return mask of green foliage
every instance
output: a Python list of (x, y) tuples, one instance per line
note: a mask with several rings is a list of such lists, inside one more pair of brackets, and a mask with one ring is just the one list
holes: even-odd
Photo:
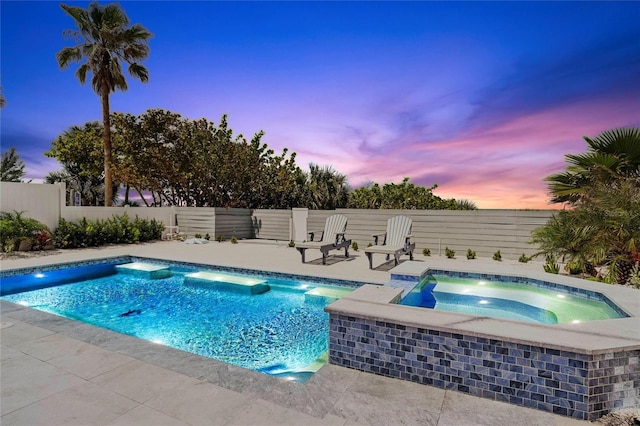
[(583, 271), (583, 266), (581, 263), (577, 262), (570, 262), (565, 265), (565, 270), (571, 275), (577, 275), (582, 273)]
[[(86, 206), (96, 206), (105, 204), (104, 195), (104, 156), (102, 134), (103, 136), (103, 127), (98, 121), (84, 123), (84, 126), (73, 126), (67, 129), (52, 142), (51, 149), (44, 154), (49, 157), (54, 158), (63, 165), (63, 170), (51, 172), (44, 178), (46, 183), (66, 182), (67, 200), (70, 200), (72, 191), (80, 194), (80, 204)], [(112, 202), (117, 201), (117, 194), (118, 180), (112, 189), (113, 195)]]
[(470, 249), (468, 249), (466, 255), (467, 259), (471, 260), (476, 258), (476, 252)]
[(225, 241), (225, 239), (224, 235), (218, 235), (219, 236), (215, 239), (220, 243)]
[[(265, 132), (257, 132), (249, 142), (242, 134), (235, 136), (228, 126), (227, 116), (223, 115), (217, 125), (205, 119), (191, 120), (183, 118), (178, 114), (160, 109), (151, 109), (138, 116), (119, 113), (112, 114), (114, 149), (115, 178), (142, 194), (145, 190), (150, 192), (153, 199), (149, 202), (143, 197), (145, 204), (223, 207), (270, 208), (287, 208), (305, 205), (305, 184), (307, 177), (295, 163), (296, 153), (289, 154), (285, 147), (279, 156), (262, 141)], [(320, 208), (328, 207), (324, 203)]]
[(195, 236), (195, 238), (199, 238), (198, 239), (202, 238), (202, 234), (196, 233)]
[(526, 263), (530, 261), (531, 259), (531, 258), (527, 256), (524, 253), (518, 258), (518, 262), (522, 263)]
[(554, 274), (558, 274), (560, 269), (560, 268), (557, 262), (557, 258), (551, 254), (547, 254), (545, 257), (546, 262), (543, 266), (545, 272)]
[(563, 173), (551, 175), (546, 178), (553, 203), (561, 203), (565, 202), (576, 205), (584, 200), (590, 188), (595, 185), (616, 186), (617, 182), (627, 179), (632, 179), (638, 184), (640, 165), (640, 128), (630, 127), (604, 131), (595, 138), (583, 137), (587, 144), (587, 152), (575, 155), (571, 154), (566, 155), (565, 159), (568, 165)]
[(431, 256), (431, 252), (429, 248), (423, 248), (422, 252), (425, 257), (430, 256)]
[(231, 239), (230, 237), (230, 242), (233, 244), (237, 244), (238, 242), (238, 240), (236, 236), (234, 235), (232, 235)]
[(351, 246), (354, 251), (358, 251), (358, 243), (355, 241), (353, 241)]
[(26, 239), (35, 242), (42, 232), (48, 232), (47, 226), (32, 218), (23, 217), (23, 212), (14, 211), (13, 213), (5, 212), (0, 212), (0, 250), (7, 252), (11, 252), (17, 249), (21, 241)]
[(294, 246), (295, 248), (295, 242), (294, 240), (290, 240), (290, 243), (289, 241), (288, 246), (293, 248)]
[(426, 187), (418, 186), (409, 182), (409, 178), (404, 178), (400, 184), (389, 183), (380, 187), (377, 183), (373, 183), (355, 190), (349, 194), (348, 207), (352, 208), (369, 209), (436, 209), (459, 210), (471, 210), (476, 209), (475, 205), (471, 202), (466, 200), (458, 202), (454, 199), (445, 200), (433, 194), (432, 191), (437, 188), (437, 185)]
[(583, 191), (581, 200), (574, 209), (557, 212), (543, 227), (535, 229), (532, 233), (532, 242), (539, 245), (540, 250), (538, 254), (550, 254), (567, 262), (598, 267), (605, 271), (606, 281), (624, 284), (628, 282), (632, 265), (640, 252), (640, 214), (640, 186), (632, 179), (624, 178), (612, 183), (595, 183)]
[(55, 247), (66, 249), (102, 246), (108, 244), (129, 244), (154, 240), (161, 238), (164, 227), (163, 223), (154, 219), (149, 220), (136, 217), (132, 222), (126, 214), (121, 216), (114, 216), (110, 219), (91, 221), (84, 218), (77, 223), (71, 222), (61, 219), (54, 235)]
[(210, 234), (208, 233), (206, 233), (204, 237), (205, 240), (209, 241), (210, 239)]
[(0, 180), (8, 182), (21, 182), (26, 174), (24, 161), (22, 161), (16, 151), (16, 147), (10, 147), (9, 149), (2, 153), (0, 167)]
[(498, 261), (502, 261), (502, 258), (500, 250), (498, 250), (492, 255), (493, 260)]
[(447, 258), (451, 259), (455, 258), (455, 251), (446, 247), (445, 250), (445, 254)]

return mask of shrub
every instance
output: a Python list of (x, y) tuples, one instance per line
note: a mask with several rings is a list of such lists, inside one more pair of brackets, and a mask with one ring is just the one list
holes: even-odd
[(161, 221), (136, 218), (132, 222), (125, 213), (103, 221), (99, 220), (91, 221), (83, 218), (77, 224), (61, 219), (55, 232), (54, 237), (55, 246), (63, 249), (101, 246), (107, 244), (116, 244), (142, 242), (160, 239), (165, 226)]
[(577, 275), (582, 273), (583, 269), (582, 265), (578, 262), (570, 262), (565, 265), (565, 270), (571, 275)]
[(290, 247), (295, 247), (295, 243), (294, 240), (290, 240), (289, 244), (287, 245)]
[(233, 244), (237, 244), (238, 242), (238, 238), (237, 240), (236, 236), (232, 235), (231, 239), (230, 237), (230, 242)]
[(558, 264), (557, 263), (557, 259), (551, 254), (547, 254), (545, 257), (546, 263), (543, 267), (545, 271), (545, 272), (549, 273), (558, 274), (560, 269)]
[(526, 256), (524, 253), (519, 257), (518, 261), (522, 263), (526, 263), (531, 260), (531, 258)]
[(206, 233), (204, 237), (205, 240), (209, 241), (210, 239), (210, 234), (208, 233)]
[(27, 240), (34, 244), (37, 237), (43, 231), (48, 231), (47, 226), (36, 220), (31, 218), (27, 218), (22, 216), (24, 212), (19, 212), (15, 211), (12, 213), (4, 212), (0, 213), (0, 249), (6, 252), (10, 252), (17, 249), (21, 241)]
[(199, 239), (202, 238), (202, 234), (196, 233), (195, 236), (195, 238)]
[(476, 252), (468, 248), (466, 256), (468, 260), (475, 259), (476, 257)]
[(220, 241), (220, 243), (225, 241), (225, 239), (224, 235), (219, 235), (216, 239), (219, 243)]
[(451, 259), (455, 258), (455, 251), (446, 247), (445, 250), (445, 254), (447, 258)]
[(502, 261), (502, 258), (500, 250), (497, 250), (493, 255), (493, 260), (498, 261)]
[(431, 254), (431, 252), (429, 248), (424, 248), (422, 252), (425, 257), (430, 256)]
[(354, 251), (358, 251), (358, 243), (354, 241), (353, 241), (351, 246)]

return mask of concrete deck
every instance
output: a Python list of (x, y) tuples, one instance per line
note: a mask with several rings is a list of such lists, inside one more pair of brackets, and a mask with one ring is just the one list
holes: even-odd
[[(0, 305), (1, 320), (0, 421), (3, 425), (271, 425), (487, 425), (517, 424), (540, 425), (576, 425), (589, 423), (446, 390), (378, 376), (332, 365), (325, 365), (305, 384), (291, 382), (20, 306), (2, 301)], [(307, 264), (301, 264), (300, 254), (284, 242), (271, 244), (244, 242), (237, 244), (213, 242), (205, 245), (188, 245), (175, 240), (130, 246), (68, 251), (38, 258), (2, 260), (1, 270), (121, 255), (130, 255), (378, 283), (387, 283), (392, 263), (370, 271), (363, 251), (350, 253), (350, 259), (339, 255), (330, 256), (323, 267), (320, 252), (308, 251)], [(417, 255), (415, 260), (427, 260), (432, 267), (490, 269), (494, 272), (513, 274), (541, 270), (541, 264), (520, 264), (516, 261), (495, 262), (490, 259), (455, 260)]]

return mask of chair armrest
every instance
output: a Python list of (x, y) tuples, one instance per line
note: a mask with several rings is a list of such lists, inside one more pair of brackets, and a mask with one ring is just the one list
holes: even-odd
[(334, 245), (337, 245), (344, 241), (345, 241), (345, 233), (337, 233), (335, 238)]
[(320, 231), (309, 231), (308, 233), (309, 237), (309, 241), (314, 241), (314, 238), (315, 234), (320, 234), (320, 238), (319, 241), (322, 240), (324, 230)]
[(383, 246), (386, 241), (386, 232), (382, 232), (384, 233), (372, 234), (372, 236), (374, 239), (374, 245), (378, 245), (378, 241), (379, 237), (384, 236), (383, 242)]

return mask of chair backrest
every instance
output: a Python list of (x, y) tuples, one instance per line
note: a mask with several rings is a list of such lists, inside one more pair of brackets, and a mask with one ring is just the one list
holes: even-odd
[(396, 217), (389, 218), (387, 222), (386, 237), (386, 245), (393, 246), (403, 246), (405, 242), (405, 237), (411, 233), (412, 224), (412, 220), (408, 217), (404, 216), (394, 216)]
[(347, 220), (346, 216), (340, 214), (336, 214), (331, 216), (326, 219), (324, 231), (323, 233), (322, 242), (336, 242), (336, 234), (343, 233), (345, 232), (347, 224)]

